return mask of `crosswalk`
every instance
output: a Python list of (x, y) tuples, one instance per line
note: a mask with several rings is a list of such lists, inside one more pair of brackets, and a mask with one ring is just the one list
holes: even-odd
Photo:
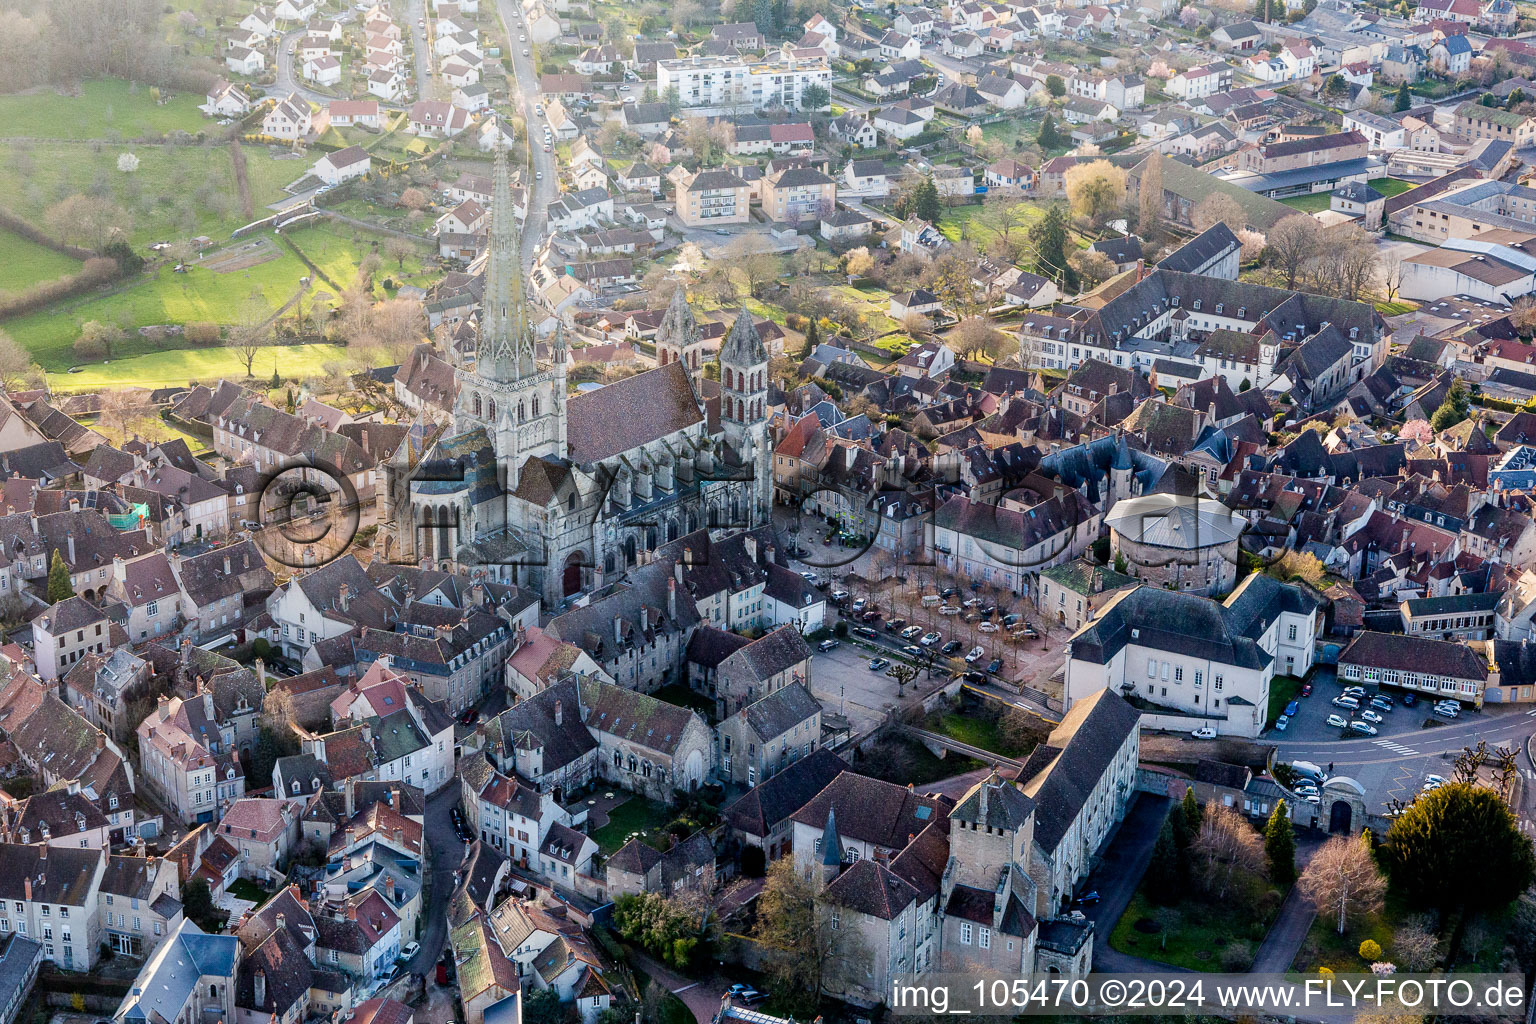
[(1372, 742), (1376, 745), (1395, 753), (1405, 756), (1416, 756), (1419, 752), (1412, 748), (1388, 739), (1379, 739)]

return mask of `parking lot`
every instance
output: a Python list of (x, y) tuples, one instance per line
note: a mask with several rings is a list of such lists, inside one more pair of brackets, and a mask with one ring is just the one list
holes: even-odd
[[(1401, 691), (1387, 690), (1394, 700), (1394, 710), (1383, 713), (1377, 736), (1352, 735), (1326, 723), (1331, 713), (1354, 719), (1355, 715), (1330, 703), (1343, 691), (1331, 666), (1319, 666), (1309, 678), (1315, 690), (1310, 697), (1297, 699), (1298, 713), (1285, 731), (1270, 730), (1264, 737), (1277, 744), (1277, 756), (1284, 761), (1304, 760), (1314, 763), (1328, 774), (1353, 778), (1365, 787), (1367, 805), (1377, 811), (1386, 810), (1394, 800), (1409, 802), (1430, 775), (1450, 778), (1452, 761), (1463, 749), (1485, 740), (1490, 747), (1521, 746), (1536, 726), (1536, 711), (1528, 707), (1491, 705), (1480, 709), (1464, 708), (1457, 718), (1449, 719), (1432, 714), (1433, 698), (1419, 698), (1414, 706), (1403, 706)], [(1532, 771), (1522, 756), (1522, 774), (1528, 782), (1536, 781), (1536, 771)]]

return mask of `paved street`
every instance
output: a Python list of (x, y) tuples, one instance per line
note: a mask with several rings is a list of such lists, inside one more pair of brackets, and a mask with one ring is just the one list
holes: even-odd
[[(528, 128), (528, 140), (533, 180), (527, 181), (529, 196), (527, 216), (523, 226), (523, 263), (527, 266), (531, 265), (538, 241), (542, 237), (548, 207), (555, 197), (557, 188), (554, 156), (543, 152), (542, 133), (543, 118), (536, 114), (535, 107), (539, 100), (538, 79), (529, 44), (518, 40), (526, 31), (521, 5), (515, 0), (497, 0), (496, 8), (514, 67), (513, 97)], [(524, 49), (529, 50), (530, 56), (524, 56)]]
[[(311, 102), (324, 106), (329, 104), (333, 97), (317, 92), (303, 84), (299, 75), (295, 73), (295, 57), (290, 51), (294, 44), (307, 34), (307, 27), (302, 26), (280, 37), (277, 47), (275, 83), (266, 90), (268, 95), (283, 97), (295, 92)], [(351, 17), (349, 12), (342, 20)]]
[(425, 28), (417, 22), (425, 15), (425, 0), (412, 0), (406, 11), (406, 28), (410, 35), (415, 69), (416, 99), (436, 99), (432, 72), (433, 61), (430, 48), (427, 42)]
[(435, 964), (446, 942), (446, 916), (448, 903), (454, 887), (454, 873), (462, 861), (465, 848), (453, 829), (450, 810), (460, 797), (460, 788), (456, 780), (428, 799), (423, 830), (430, 856), (431, 888), (424, 910), (419, 952), (408, 966), (411, 971), (429, 977), (429, 987)]

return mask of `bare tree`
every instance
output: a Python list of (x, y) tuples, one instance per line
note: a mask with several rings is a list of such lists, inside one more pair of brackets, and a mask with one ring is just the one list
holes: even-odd
[(1084, 280), (1085, 286), (1094, 286), (1114, 276), (1116, 272), (1115, 265), (1105, 253), (1090, 249), (1075, 250), (1068, 258), (1068, 263)]
[(253, 366), (260, 349), (270, 344), (272, 335), (270, 306), (260, 289), (254, 289), (241, 305), (237, 323), (231, 327), (226, 342), (227, 347), (234, 351), (245, 366), (247, 377), (254, 376)]
[(1380, 907), (1386, 888), (1386, 881), (1381, 874), (1363, 838), (1336, 836), (1317, 850), (1298, 880), (1299, 889), (1321, 914), (1333, 917), (1339, 934), (1344, 934), (1349, 913), (1369, 913)]
[(1420, 972), (1432, 969), (1438, 961), (1440, 945), (1439, 940), (1428, 920), (1422, 915), (1417, 915), (1403, 924), (1394, 934), (1390, 951), (1393, 962), (1403, 969), (1412, 972)]
[(1203, 232), (1218, 223), (1225, 224), (1235, 232), (1246, 225), (1246, 217), (1240, 205), (1229, 196), (1221, 193), (1213, 193), (1200, 201), (1191, 213), (1191, 221), (1196, 230)]
[(54, 226), (64, 240), (99, 252), (114, 237), (127, 231), (132, 221), (127, 212), (109, 200), (89, 195), (77, 194), (60, 201), (49, 208), (45, 216), (47, 222)]
[(809, 996), (813, 1005), (834, 981), (846, 971), (855, 970), (862, 976), (861, 962), (869, 956), (852, 916), (824, 900), (823, 886), (798, 874), (793, 857), (776, 860), (768, 871), (764, 887), (758, 899), (755, 937), (767, 954), (766, 971), (777, 994), (789, 998)]
[(370, 337), (382, 348), (388, 359), (387, 365), (398, 365), (403, 363), (417, 344), (427, 336), (427, 321), (422, 304), (412, 299), (394, 298), (375, 305), (370, 316)]
[(30, 353), (5, 331), (0, 330), (0, 387), (9, 393), (41, 386), (44, 380), (43, 370), (31, 359)]
[(1275, 265), (1286, 278), (1286, 287), (1294, 288), (1298, 275), (1320, 248), (1322, 239), (1319, 222), (1308, 214), (1295, 214), (1282, 219), (1271, 228), (1267, 235), (1268, 247)]
[(962, 321), (946, 336), (946, 343), (964, 359), (973, 359), (984, 353), (995, 360), (1002, 350), (1005, 343), (1005, 336), (993, 327), (989, 321), (982, 317), (973, 317)]
[(1234, 876), (1240, 872), (1246, 874), (1259, 870), (1264, 862), (1263, 843), (1258, 834), (1241, 815), (1231, 808), (1212, 803), (1205, 808), (1201, 828), (1192, 848), (1207, 892), (1219, 899), (1226, 896)]
[(733, 271), (739, 274), (746, 280), (749, 294), (753, 297), (758, 297), (763, 286), (778, 277), (780, 269), (780, 260), (772, 253), (764, 250), (756, 239), (744, 235), (735, 237), (725, 246), (722, 254), (723, 262)]

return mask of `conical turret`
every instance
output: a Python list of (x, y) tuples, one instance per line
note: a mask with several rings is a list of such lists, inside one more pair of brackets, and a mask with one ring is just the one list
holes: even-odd
[(829, 882), (841, 872), (842, 854), (841, 843), (835, 820), (835, 808), (829, 807), (827, 820), (823, 833), (821, 845), (821, 858), (824, 880)]

